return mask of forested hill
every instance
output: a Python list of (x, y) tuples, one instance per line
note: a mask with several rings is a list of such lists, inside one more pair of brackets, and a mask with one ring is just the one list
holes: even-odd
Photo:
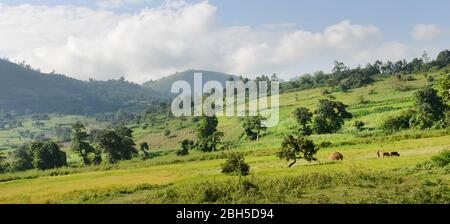
[(63, 75), (51, 74), (45, 74), (33, 69), (26, 65), (13, 63), (6, 60), (0, 60), (0, 109), (6, 111), (15, 111), (20, 113), (27, 112), (38, 112), (49, 113), (53, 112), (75, 114), (87, 114), (105, 112), (112, 112), (124, 107), (130, 110), (140, 108), (157, 101), (161, 100), (162, 96), (150, 88), (145, 88), (140, 85), (125, 81), (124, 79), (104, 81), (82, 81), (67, 77)]
[(170, 94), (172, 84), (178, 81), (186, 81), (191, 85), (192, 89), (194, 85), (194, 73), (202, 73), (203, 77), (203, 85), (209, 81), (219, 81), (224, 87), (226, 83), (230, 78), (237, 79), (239, 78), (235, 76), (228, 74), (217, 72), (202, 70), (188, 70), (183, 72), (179, 72), (169, 76), (156, 81), (150, 81), (143, 84), (145, 86), (153, 89), (157, 91), (166, 95)]

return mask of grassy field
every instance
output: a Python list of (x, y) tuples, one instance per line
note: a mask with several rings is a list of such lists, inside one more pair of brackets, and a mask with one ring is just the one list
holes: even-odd
[[(290, 113), (297, 107), (302, 106), (314, 109), (320, 99), (325, 97), (321, 93), (324, 88), (320, 88), (285, 94), (280, 97), (280, 126), (269, 129), (259, 142), (249, 142), (239, 139), (242, 132), (238, 118), (219, 118), (219, 129), (225, 133), (224, 141), (230, 146), (228, 150), (211, 153), (194, 152), (184, 157), (177, 157), (175, 153), (180, 141), (187, 138), (194, 139), (194, 125), (190, 120), (184, 121), (173, 119), (144, 129), (140, 127), (134, 128), (134, 136), (137, 143), (145, 141), (149, 143), (154, 157), (148, 160), (136, 159), (112, 165), (103, 165), (95, 167), (72, 167), (46, 171), (31, 171), (9, 174), (0, 174), (0, 203), (450, 203), (450, 168), (435, 168), (427, 162), (433, 156), (446, 149), (450, 149), (450, 130), (408, 130), (387, 134), (380, 130), (381, 123), (388, 117), (395, 115), (412, 106), (414, 102), (414, 92), (428, 83), (423, 74), (415, 74), (415, 81), (402, 82), (393, 77), (378, 77), (378, 81), (372, 85), (352, 90), (347, 93), (333, 93), (334, 98), (348, 105), (354, 118), (348, 121), (339, 133), (328, 135), (315, 135), (311, 138), (319, 145), (324, 142), (328, 142), (328, 147), (320, 147), (317, 157), (320, 161), (312, 163), (300, 162), (291, 168), (287, 168), (288, 163), (277, 158), (275, 154), (279, 149), (282, 140), (296, 124)], [(245, 153), (247, 162), (252, 166), (250, 176), (243, 178), (221, 174), (221, 166), (228, 151), (239, 151)], [(381, 159), (375, 154), (378, 150), (397, 151), (402, 155), (398, 158)], [(344, 155), (344, 162), (328, 162), (328, 155), (337, 151)], [(366, 130), (358, 131), (352, 125), (357, 119), (366, 122)], [(69, 160), (76, 161), (80, 159), (69, 153)], [(167, 129), (171, 130), (171, 135), (165, 137), (163, 133)], [(436, 78), (438, 74), (429, 74)]]

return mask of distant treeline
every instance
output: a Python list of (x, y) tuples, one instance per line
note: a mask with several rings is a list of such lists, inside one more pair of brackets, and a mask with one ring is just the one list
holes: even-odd
[(388, 75), (392, 74), (411, 73), (428, 70), (434, 67), (439, 69), (450, 65), (450, 50), (445, 50), (440, 53), (435, 60), (431, 60), (426, 52), (419, 58), (415, 58), (411, 61), (402, 60), (395, 62), (388, 61), (386, 62), (378, 61), (368, 64), (364, 67), (350, 68), (341, 62), (335, 61), (333, 69), (331, 73), (327, 74), (322, 71), (318, 71), (312, 75), (308, 74), (303, 75), (296, 80), (282, 83), (281, 88), (282, 92), (294, 91), (319, 87), (331, 87), (337, 90), (343, 91), (364, 86), (374, 82), (374, 76), (382, 74)]

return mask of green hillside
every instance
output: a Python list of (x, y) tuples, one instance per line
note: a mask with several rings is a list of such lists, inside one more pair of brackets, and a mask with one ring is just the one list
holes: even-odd
[[(252, 142), (240, 138), (242, 131), (240, 118), (219, 118), (219, 131), (225, 132), (221, 149), (211, 153), (192, 151), (190, 155), (181, 157), (176, 155), (181, 139), (195, 139), (195, 123), (190, 119), (153, 117), (150, 125), (133, 126), (133, 136), (137, 144), (144, 142), (149, 142), (151, 157), (145, 160), (139, 158), (110, 165), (79, 167), (74, 166), (52, 170), (0, 174), (0, 203), (450, 203), (450, 181), (449, 168), (436, 168), (429, 160), (444, 150), (450, 150), (450, 129), (432, 129), (424, 130), (408, 129), (390, 133), (384, 132), (380, 127), (388, 117), (397, 115), (414, 106), (414, 93), (443, 76), (443, 69), (430, 72), (409, 74), (413, 78), (406, 80), (399, 79), (394, 75), (376, 75), (372, 84), (344, 92), (324, 93), (328, 86), (286, 93), (280, 96), (280, 124), (264, 133), (260, 140)], [(300, 162), (291, 168), (287, 168), (288, 162), (279, 159), (276, 155), (280, 148), (282, 140), (296, 125), (291, 113), (299, 106), (315, 109), (319, 99), (333, 98), (346, 104), (354, 118), (345, 122), (343, 129), (334, 134), (312, 135), (312, 139), (320, 148), (316, 162)], [(230, 151), (242, 152), (250, 166), (250, 175), (242, 178), (221, 173), (221, 165)], [(378, 158), (377, 151), (395, 151), (401, 153), (399, 158)], [(330, 162), (327, 157), (335, 151), (344, 154), (344, 162)], [(81, 164), (81, 159), (66, 148), (71, 162)], [(362, 121), (366, 124), (363, 130), (357, 130), (354, 126), (355, 121)], [(169, 135), (165, 134), (166, 130), (171, 130)]]
[(39, 113), (43, 112), (47, 113), (88, 114), (106, 112), (114, 112), (123, 107), (131, 109), (136, 108), (142, 108), (156, 100), (160, 100), (162, 96), (153, 90), (148, 88), (144, 88), (140, 85), (128, 82), (122, 79), (105, 81), (82, 81), (70, 78), (64, 75), (52, 74), (45, 74), (33, 69), (26, 65), (21, 65), (0, 59), (0, 109), (4, 111), (14, 111), (17, 113)]

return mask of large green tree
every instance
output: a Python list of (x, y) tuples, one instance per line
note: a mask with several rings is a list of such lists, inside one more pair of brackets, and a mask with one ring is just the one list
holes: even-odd
[(67, 157), (65, 152), (61, 151), (59, 146), (55, 142), (49, 141), (37, 141), (39, 142), (34, 142), (29, 145), (29, 150), (33, 158), (32, 165), (36, 168), (42, 170), (54, 168), (58, 168), (67, 165)]
[(352, 118), (352, 114), (345, 109), (348, 107), (341, 102), (328, 100), (329, 99), (322, 99), (320, 101), (313, 120), (313, 128), (316, 133), (321, 134), (334, 133), (341, 129), (345, 121), (343, 120)]
[(442, 97), (445, 102), (450, 103), (450, 73), (447, 73), (443, 75), (443, 76), (439, 81), (436, 86), (438, 90), (439, 95)]
[(126, 127), (120, 127), (113, 130), (102, 130), (97, 133), (96, 142), (98, 146), (107, 156), (109, 162), (114, 163), (121, 160), (129, 160), (138, 153), (135, 147), (134, 148), (135, 144), (132, 137), (132, 130)]
[(244, 128), (244, 133), (247, 138), (252, 141), (258, 141), (262, 132), (267, 130), (267, 129), (263, 124), (264, 119), (262, 116), (258, 115), (259, 116), (246, 116), (243, 121), (242, 124), (243, 130)]
[(198, 125), (197, 132), (197, 141), (196, 146), (200, 151), (207, 152), (212, 152), (216, 150), (218, 142), (219, 144), (223, 136), (223, 133), (218, 131), (217, 128), (218, 124), (218, 120), (216, 116), (203, 116), (200, 121)]
[(449, 50), (445, 50), (441, 52), (440, 52), (437, 57), (435, 61), (436, 65), (442, 68), (450, 64), (450, 52)]
[(283, 139), (281, 150), (280, 150), (277, 155), (280, 159), (285, 159), (289, 162), (290, 161), (294, 161), (288, 166), (291, 167), (300, 159), (303, 159), (307, 161), (315, 161), (314, 155), (317, 153), (318, 149), (313, 142), (313, 141), (304, 136), (295, 136), (291, 135)]
[(89, 144), (88, 140), (89, 136), (85, 130), (85, 126), (84, 125), (80, 123), (75, 123), (77, 124), (72, 125), (72, 134), (71, 147), (72, 151), (73, 151), (79, 154), (82, 159), (84, 164), (87, 165), (91, 164), (93, 162), (89, 157), (90, 154), (95, 154), (95, 149)]
[(309, 124), (312, 120), (313, 114), (308, 108), (303, 107), (299, 107), (298, 109), (297, 107), (293, 113), (293, 115), (297, 122), (300, 126), (301, 130), (302, 133), (306, 135), (310, 135), (312, 131), (310, 127), (309, 128)]
[(416, 100), (415, 101), (415, 112), (410, 121), (411, 127), (415, 127), (420, 129), (424, 129), (433, 127), (437, 122), (443, 120), (444, 118), (447, 107), (443, 102), (441, 97), (439, 97), (436, 90), (430, 87), (418, 91), (415, 96)]

